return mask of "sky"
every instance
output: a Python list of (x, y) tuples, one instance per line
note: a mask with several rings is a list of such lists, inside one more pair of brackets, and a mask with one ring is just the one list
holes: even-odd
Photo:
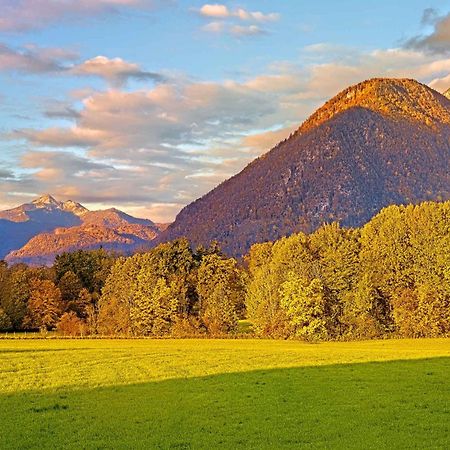
[(450, 87), (450, 1), (387, 0), (325, 0), (243, 1), (215, 2), (172, 0), (0, 0), (0, 209), (10, 208), (29, 201), (43, 193), (50, 193), (60, 200), (73, 199), (92, 209), (116, 207), (134, 215), (160, 222), (172, 221), (180, 209), (241, 170), (251, 161), (288, 136), (318, 107), (347, 86), (372, 77), (412, 77), (441, 92)]

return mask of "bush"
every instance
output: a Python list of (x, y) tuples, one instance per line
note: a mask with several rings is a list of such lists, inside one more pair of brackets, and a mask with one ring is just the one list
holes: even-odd
[(193, 317), (179, 317), (175, 322), (172, 327), (171, 331), (171, 335), (176, 338), (188, 338), (197, 337), (201, 336), (205, 334), (205, 329), (201, 327), (200, 319)]
[(86, 331), (86, 326), (85, 322), (80, 319), (75, 313), (71, 311), (63, 314), (58, 323), (56, 328), (58, 333), (64, 336), (82, 336)]

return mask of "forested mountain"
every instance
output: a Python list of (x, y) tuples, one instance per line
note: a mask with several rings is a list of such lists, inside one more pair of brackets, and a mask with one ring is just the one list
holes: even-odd
[(11, 264), (22, 262), (34, 265), (51, 264), (57, 254), (82, 249), (92, 249), (101, 247), (127, 254), (147, 245), (160, 233), (160, 227), (149, 220), (135, 218), (115, 209), (110, 209), (102, 211), (90, 211), (78, 203), (72, 201), (60, 202), (47, 194), (32, 202), (4, 212), (0, 212), (0, 231), (2, 238), (0, 245), (0, 259), (4, 258)]
[(156, 241), (167, 241), (184, 235), (195, 244), (206, 244), (215, 239), (228, 254), (243, 255), (253, 243), (271, 240), (300, 231), (311, 232), (325, 222), (338, 221), (344, 226), (361, 226), (383, 207), (392, 204), (417, 203), (426, 200), (444, 200), (450, 198), (450, 100), (427, 86), (411, 79), (372, 79), (346, 89), (328, 102), (303, 123), (297, 131), (270, 151), (251, 163), (241, 172), (183, 209), (174, 222)]

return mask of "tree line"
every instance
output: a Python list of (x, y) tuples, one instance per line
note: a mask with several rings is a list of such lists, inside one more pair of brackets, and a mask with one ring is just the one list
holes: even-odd
[(311, 341), (327, 340), (380, 338), (385, 336), (416, 337), (446, 336), (450, 334), (450, 202), (426, 202), (419, 205), (391, 206), (384, 209), (363, 227), (355, 229), (342, 228), (336, 223), (326, 224), (311, 234), (298, 233), (278, 240), (254, 245), (241, 261), (225, 256), (216, 244), (193, 249), (185, 238), (159, 245), (150, 251), (125, 258), (101, 250), (66, 253), (58, 256), (52, 268), (31, 268), (22, 264), (10, 267), (0, 263), (0, 330), (56, 330), (65, 335), (175, 336), (223, 335), (236, 334), (240, 319), (249, 318), (254, 335), (275, 338), (298, 338)]

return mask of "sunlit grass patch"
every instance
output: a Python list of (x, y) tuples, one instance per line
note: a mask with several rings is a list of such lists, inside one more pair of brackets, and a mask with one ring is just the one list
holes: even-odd
[(22, 341), (0, 341), (1, 425), (0, 448), (257, 448), (449, 448), (450, 341), (445, 339), (380, 341), (312, 344), (290, 341), (248, 340), (200, 340)]

